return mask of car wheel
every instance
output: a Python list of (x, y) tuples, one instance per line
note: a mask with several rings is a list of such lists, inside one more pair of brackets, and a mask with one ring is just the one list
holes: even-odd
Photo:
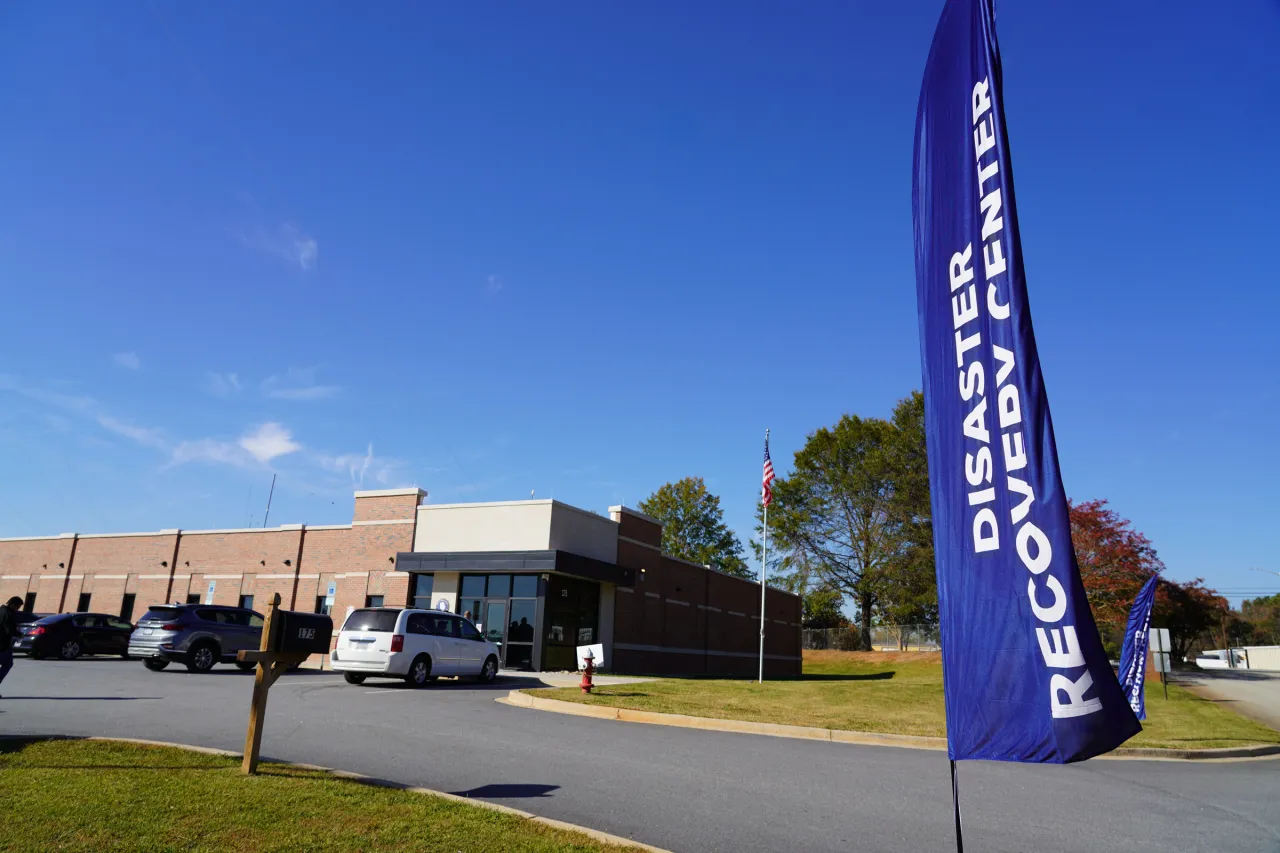
[(498, 669), (498, 662), (496, 657), (491, 655), (486, 659), (477, 680), (483, 683), (492, 683), (496, 680)]
[(194, 673), (206, 673), (211, 670), (214, 665), (218, 660), (217, 648), (210, 643), (200, 643), (188, 651), (187, 669)]
[(149, 670), (157, 672), (164, 670), (169, 665), (169, 661), (165, 660), (149, 659), (144, 661), (144, 666)]
[(348, 672), (344, 674), (344, 679), (348, 684), (357, 685), (363, 684), (366, 678), (366, 675)]
[(242, 661), (236, 661), (235, 666), (242, 671), (248, 672), (254, 670), (257, 666), (256, 662)]
[(421, 688), (431, 681), (431, 663), (430, 658), (425, 655), (420, 655), (411, 664), (406, 680), (410, 687)]
[(75, 660), (81, 655), (82, 649), (78, 641), (73, 639), (63, 643), (59, 651), (59, 657), (63, 660)]

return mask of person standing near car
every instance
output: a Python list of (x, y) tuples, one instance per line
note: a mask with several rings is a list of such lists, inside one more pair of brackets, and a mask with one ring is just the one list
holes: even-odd
[(17, 596), (12, 596), (5, 605), (0, 606), (0, 684), (13, 667), (13, 659), (12, 644), (19, 632), (16, 614), (20, 611), (23, 605), (23, 599)]

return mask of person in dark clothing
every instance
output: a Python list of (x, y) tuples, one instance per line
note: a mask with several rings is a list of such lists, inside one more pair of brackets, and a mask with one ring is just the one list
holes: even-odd
[(16, 615), (21, 609), (23, 605), (23, 599), (15, 596), (10, 598), (6, 604), (0, 607), (0, 682), (2, 682), (12, 668), (13, 664), (12, 642), (19, 634), (19, 630)]

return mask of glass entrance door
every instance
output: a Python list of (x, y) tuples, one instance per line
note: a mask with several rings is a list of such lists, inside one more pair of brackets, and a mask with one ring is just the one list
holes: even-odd
[(507, 602), (503, 600), (486, 600), (482, 623), (482, 631), (485, 639), (496, 644), (499, 648), (500, 660), (505, 656), (504, 631), (506, 624), (506, 608)]
[(513, 599), (511, 601), (510, 620), (507, 629), (507, 645), (505, 651), (505, 663), (508, 668), (528, 670), (533, 668), (533, 644), (536, 616), (536, 599)]

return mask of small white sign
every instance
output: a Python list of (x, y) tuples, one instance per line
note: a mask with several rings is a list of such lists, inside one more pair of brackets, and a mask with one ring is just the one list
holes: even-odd
[(325, 605), (331, 608), (334, 603), (336, 595), (336, 582), (330, 582), (328, 585), (326, 590)]
[(437, 611), (444, 612), (448, 612), (450, 609), (450, 604), (447, 598), (442, 598), (437, 601), (435, 608)]
[(204, 603), (207, 604), (213, 604), (216, 587), (216, 581), (209, 581)]
[(1156, 671), (1162, 673), (1167, 673), (1171, 671), (1171, 647), (1169, 631), (1167, 628), (1151, 628), (1149, 632), (1149, 645), (1151, 650), (1153, 666)]
[(578, 668), (581, 670), (586, 668), (586, 654), (590, 649), (593, 659), (593, 666), (597, 669), (604, 665), (605, 660), (603, 644), (597, 644), (578, 646), (576, 647)]

